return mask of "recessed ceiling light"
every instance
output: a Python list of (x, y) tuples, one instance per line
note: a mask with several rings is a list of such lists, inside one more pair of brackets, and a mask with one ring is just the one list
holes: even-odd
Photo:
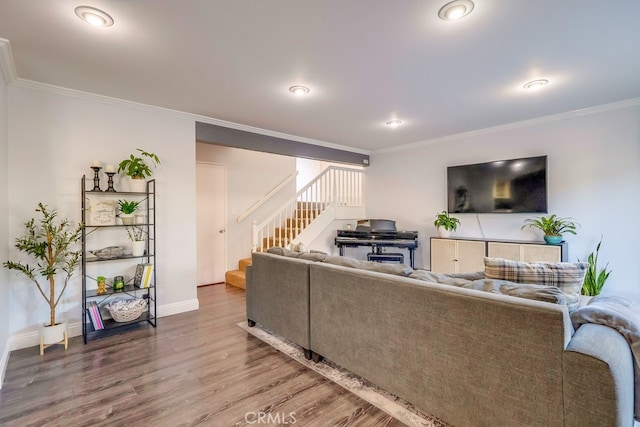
[(544, 86), (545, 86), (550, 82), (546, 79), (538, 79), (529, 82), (523, 85), (524, 89), (535, 90), (539, 89)]
[(471, 13), (474, 8), (474, 3), (470, 0), (456, 0), (446, 4), (439, 10), (438, 15), (441, 19), (449, 21), (456, 20), (464, 17)]
[(300, 85), (294, 85), (289, 88), (289, 91), (294, 94), (300, 96), (308, 94), (311, 91), (308, 87)]
[(395, 120), (390, 120), (384, 123), (388, 126), (392, 128), (395, 128), (402, 124), (402, 121), (397, 119), (393, 119)]
[(75, 13), (79, 18), (93, 26), (100, 27), (108, 27), (113, 25), (114, 21), (112, 17), (103, 11), (92, 7), (86, 6), (80, 6), (75, 9)]

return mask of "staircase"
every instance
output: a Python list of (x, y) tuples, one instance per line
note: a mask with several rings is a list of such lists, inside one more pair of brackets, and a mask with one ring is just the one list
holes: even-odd
[[(330, 167), (304, 187), (291, 199), (259, 225), (254, 222), (252, 226), (252, 243), (251, 252), (264, 251), (271, 247), (288, 247), (300, 243), (311, 244), (335, 219), (360, 218), (364, 217), (363, 189), (363, 174), (361, 170), (337, 167)], [(228, 271), (225, 276), (225, 283), (245, 289), (245, 274), (246, 266), (251, 264), (251, 257), (239, 260), (238, 270)]]

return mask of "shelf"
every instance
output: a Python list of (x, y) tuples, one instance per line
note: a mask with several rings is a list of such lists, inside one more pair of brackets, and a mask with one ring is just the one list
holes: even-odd
[(145, 258), (152, 258), (156, 256), (152, 254), (145, 254), (140, 256), (135, 256), (127, 255), (119, 257), (113, 258), (106, 258), (90, 257), (92, 258), (87, 257), (85, 261), (88, 263), (101, 262), (113, 261), (124, 260), (136, 259)]
[[(113, 287), (107, 287), (107, 293), (101, 294), (96, 294), (97, 290), (86, 290), (86, 298), (103, 297), (107, 297), (121, 295), (127, 295), (131, 293), (142, 291), (147, 291), (154, 288), (154, 285), (147, 288), (138, 288), (131, 284), (125, 285), (124, 290), (120, 291), (113, 291)], [(143, 296), (143, 298), (147, 298), (147, 296)]]
[[(92, 301), (101, 306), (111, 300), (121, 297), (144, 298), (147, 302), (147, 308), (138, 319), (128, 322), (115, 322), (106, 312), (103, 319), (104, 329), (95, 330), (90, 322), (82, 325), (84, 343), (110, 335), (149, 325), (155, 328), (157, 313), (156, 276), (158, 271), (154, 271), (148, 288), (138, 288), (133, 285), (134, 277), (125, 276), (125, 288), (121, 291), (116, 292), (109, 286), (106, 293), (98, 295), (96, 288), (86, 289), (90, 283), (92, 288), (96, 279), (87, 273), (97, 271), (96, 265), (100, 264), (100, 271), (109, 278), (125, 274), (138, 264), (155, 264), (156, 242), (156, 193), (155, 179), (147, 180), (146, 191), (140, 192), (118, 191), (97, 191), (87, 190), (87, 185), (90, 179), (82, 175), (81, 184), (81, 214), (82, 222), (85, 226), (82, 231), (82, 254), (81, 258), (82, 274), (82, 297), (83, 319), (90, 317), (86, 311)], [(146, 233), (145, 254), (138, 256), (127, 254), (112, 258), (99, 258), (89, 252), (88, 248), (107, 242), (113, 242), (121, 231), (115, 232), (104, 232), (109, 229), (118, 229), (123, 230), (128, 227), (138, 227)], [(113, 201), (119, 198), (133, 198), (141, 202), (138, 212), (145, 214), (144, 223), (123, 224), (115, 223)], [(89, 210), (89, 205), (95, 206), (95, 211)], [(88, 221), (99, 224), (93, 225), (87, 223)], [(111, 265), (101, 264), (111, 262)]]

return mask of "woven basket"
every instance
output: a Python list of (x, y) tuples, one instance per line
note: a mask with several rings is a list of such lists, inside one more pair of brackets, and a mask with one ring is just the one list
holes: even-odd
[(129, 322), (138, 319), (145, 310), (147, 306), (147, 301), (143, 299), (130, 299), (128, 300), (121, 300), (115, 301), (107, 306), (108, 309), (114, 321), (119, 322)]

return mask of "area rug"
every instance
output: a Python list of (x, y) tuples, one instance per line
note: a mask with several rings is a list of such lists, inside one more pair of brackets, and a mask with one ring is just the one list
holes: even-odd
[(250, 328), (244, 321), (237, 323), (237, 326), (295, 360), (337, 384), (393, 417), (399, 421), (409, 426), (430, 427), (447, 427), (448, 425), (440, 420), (416, 410), (411, 404), (377, 387), (365, 380), (345, 370), (326, 360), (316, 363), (306, 359), (302, 350), (298, 345), (278, 335), (263, 329), (258, 325)]

